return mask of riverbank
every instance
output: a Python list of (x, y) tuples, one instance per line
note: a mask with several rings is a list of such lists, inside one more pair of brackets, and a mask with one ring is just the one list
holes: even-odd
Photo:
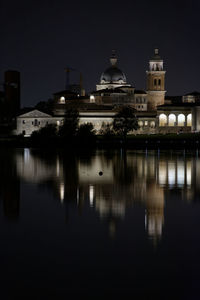
[(200, 147), (200, 133), (186, 133), (184, 134), (169, 134), (161, 135), (163, 134), (147, 135), (129, 135), (125, 140), (121, 137), (117, 136), (97, 136), (90, 138), (85, 137), (81, 139), (73, 138), (66, 138), (54, 137), (34, 139), (29, 137), (16, 136), (8, 137), (0, 137), (0, 147), (32, 147), (36, 148), (45, 147), (61, 148), (59, 147), (85, 149), (94, 147), (101, 148), (109, 148), (114, 149), (123, 147), (133, 149), (161, 149), (195, 149)]

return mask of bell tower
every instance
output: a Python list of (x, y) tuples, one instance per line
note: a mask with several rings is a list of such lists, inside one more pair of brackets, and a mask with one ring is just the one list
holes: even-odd
[(166, 71), (163, 70), (163, 61), (160, 56), (159, 53), (159, 49), (155, 47), (154, 51), (154, 55), (151, 60), (150, 58), (149, 65), (149, 69), (150, 70), (146, 71), (147, 75), (147, 89), (148, 109), (151, 110), (155, 110), (158, 105), (160, 105), (164, 104), (165, 94), (166, 93), (165, 88), (165, 75)]

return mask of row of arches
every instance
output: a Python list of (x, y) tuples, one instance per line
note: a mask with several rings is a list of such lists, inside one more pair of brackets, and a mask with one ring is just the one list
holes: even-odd
[(160, 114), (159, 117), (159, 126), (192, 126), (192, 117), (191, 113), (187, 115), (181, 114), (176, 115), (172, 113), (172, 114), (167, 115), (165, 114)]

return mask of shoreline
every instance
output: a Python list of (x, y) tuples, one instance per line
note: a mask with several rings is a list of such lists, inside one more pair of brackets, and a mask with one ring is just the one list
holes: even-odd
[(153, 135), (141, 135), (129, 136), (125, 139), (118, 136), (96, 136), (91, 139), (86, 137), (78, 140), (74, 138), (64, 138), (57, 137), (33, 139), (30, 137), (21, 137), (16, 136), (8, 137), (0, 137), (0, 147), (32, 148), (44, 148), (48, 147), (54, 148), (77, 149), (89, 149), (93, 148), (102, 149), (120, 149), (118, 148), (134, 149), (196, 149), (200, 148), (200, 133), (190, 133), (188, 134), (167, 134), (163, 135), (159, 134)]

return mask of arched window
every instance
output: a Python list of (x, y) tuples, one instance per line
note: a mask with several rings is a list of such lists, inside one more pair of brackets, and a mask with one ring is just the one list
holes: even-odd
[(154, 80), (154, 86), (158, 85), (157, 84), (157, 80), (155, 78)]
[(181, 114), (179, 114), (178, 117), (178, 126), (184, 126), (185, 124), (185, 115)]
[(161, 83), (161, 79), (158, 80), (158, 84), (160, 87)]
[(63, 95), (61, 98), (60, 96), (59, 103), (61, 104), (65, 104), (65, 97)]
[(139, 121), (138, 123), (139, 127), (143, 127), (143, 121)]
[(153, 128), (155, 128), (155, 121), (151, 121), (150, 123), (150, 127)]
[(168, 125), (170, 126), (174, 126), (176, 121), (176, 116), (174, 114), (170, 114), (168, 118)]
[(167, 116), (165, 114), (161, 114), (159, 117), (159, 126), (166, 126), (167, 122)]
[(192, 126), (192, 117), (191, 113), (187, 115), (187, 126)]

